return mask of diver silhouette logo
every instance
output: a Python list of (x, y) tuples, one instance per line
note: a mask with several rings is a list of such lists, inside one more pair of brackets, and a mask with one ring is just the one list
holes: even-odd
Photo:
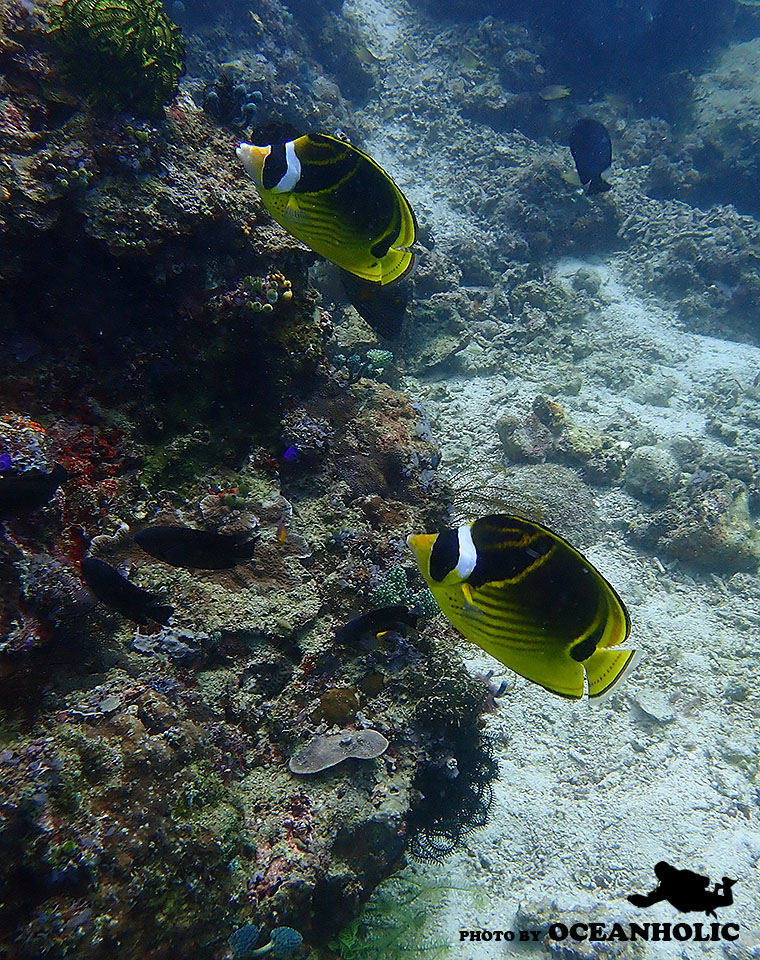
[(709, 889), (710, 879), (686, 869), (680, 870), (661, 860), (654, 867), (654, 872), (659, 882), (655, 889), (646, 894), (633, 894), (626, 897), (634, 906), (642, 908), (664, 900), (681, 912), (704, 911), (706, 915), (715, 917), (715, 908), (732, 905), (733, 901), (732, 887), (737, 881), (724, 876), (720, 883), (715, 883), (713, 890)]

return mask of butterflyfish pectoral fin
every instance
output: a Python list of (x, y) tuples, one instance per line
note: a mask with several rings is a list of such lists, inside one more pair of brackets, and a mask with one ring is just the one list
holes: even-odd
[(460, 588), (462, 599), (462, 616), (465, 621), (473, 624), (479, 622), (483, 619), (483, 615), (477, 604), (473, 598), (472, 588), (466, 583), (461, 583)]

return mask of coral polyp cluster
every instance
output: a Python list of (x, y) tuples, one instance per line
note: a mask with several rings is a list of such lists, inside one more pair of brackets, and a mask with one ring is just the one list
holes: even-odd
[(66, 59), (66, 72), (96, 103), (106, 107), (131, 110), (138, 114), (157, 115), (175, 96), (179, 79), (185, 73), (185, 46), (180, 29), (166, 14), (159, 0), (63, 0), (51, 13), (51, 35), (57, 42)]
[(246, 316), (262, 312), (271, 314), (278, 302), (286, 303), (292, 301), (293, 297), (292, 282), (281, 273), (275, 272), (262, 277), (247, 276), (243, 281), (241, 311)]

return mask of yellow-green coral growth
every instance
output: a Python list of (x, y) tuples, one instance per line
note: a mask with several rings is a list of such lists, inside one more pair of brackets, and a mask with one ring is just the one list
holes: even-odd
[(176, 94), (178, 82), (185, 70), (185, 47), (180, 28), (168, 18), (159, 0), (64, 0), (51, 10), (51, 36), (56, 40), (66, 59), (66, 72), (98, 106), (154, 116), (160, 113), (162, 105), (170, 102)]

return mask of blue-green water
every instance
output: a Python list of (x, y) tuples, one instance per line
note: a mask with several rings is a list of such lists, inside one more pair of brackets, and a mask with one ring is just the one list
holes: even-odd
[[(163, 4), (182, 32), (186, 73), (159, 85), (152, 70), (181, 53), (151, 0), (133, 0), (114, 14), (106, 0), (77, 7), (86, 25), (65, 41), (52, 30), (48, 4), (0, 4), (5, 86), (0, 92), (0, 952), (9, 958), (276, 955), (272, 929), (293, 927), (314, 958), (445, 956), (477, 960), (501, 957), (756, 957), (760, 939), (757, 735), (760, 709), (754, 678), (760, 641), (760, 375), (757, 328), (760, 6), (740, 1), (434, 3), (429, 0), (196, 1)], [(486, 514), (517, 514), (546, 526), (582, 552), (625, 602), (631, 621), (632, 670), (603, 699), (569, 701), (495, 661), (436, 615), (406, 536), (467, 524)], [(234, 151), (242, 141), (266, 145), (293, 181), (295, 156), (280, 144), (301, 134), (327, 134), (359, 147), (394, 181), (415, 213), (414, 265), (384, 296), (341, 279), (336, 266), (295, 240), (302, 218), (275, 224)], [(646, 908), (627, 898), (656, 888), (655, 863), (737, 881), (714, 917), (660, 899)], [(578, 122), (602, 124), (611, 142), (612, 164), (596, 171), (610, 187), (579, 182)], [(422, 614), (341, 640), (346, 622), (385, 604), (408, 603)], [(389, 746), (322, 767), (323, 736), (340, 730), (353, 749), (364, 728)], [(175, 529), (158, 552), (141, 548), (144, 527), (187, 527), (227, 539), (180, 542)], [(390, 193), (354, 198), (366, 219), (383, 217)], [(93, 555), (113, 567), (99, 586), (79, 565)], [(607, 140), (596, 125), (586, 164), (605, 157)], [(316, 773), (293, 772), (288, 760), (311, 749)], [(334, 208), (321, 229), (331, 235), (347, 228)], [(629, 943), (631, 924), (648, 925), (648, 938)]]

